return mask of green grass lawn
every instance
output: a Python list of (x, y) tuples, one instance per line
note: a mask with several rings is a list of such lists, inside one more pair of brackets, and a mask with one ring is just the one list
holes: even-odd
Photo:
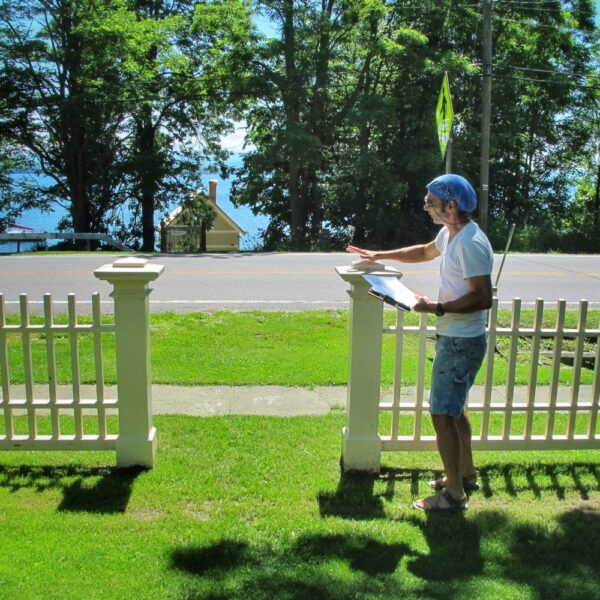
[[(154, 420), (159, 432), (157, 467), (148, 471), (115, 469), (115, 453), (0, 452), (0, 598), (30, 599), (298, 600), (367, 598), (578, 600), (600, 598), (600, 454), (596, 452), (477, 452), (482, 490), (472, 495), (470, 510), (463, 514), (426, 515), (410, 508), (413, 500), (429, 493), (425, 482), (441, 473), (437, 453), (385, 453), (379, 476), (341, 475), (339, 463), (344, 414), (335, 410), (329, 416), (288, 418), (246, 417), (206, 418), (161, 415)], [(346, 311), (296, 313), (226, 313), (154, 314), (151, 319), (153, 375), (156, 383), (239, 385), (243, 384), (322, 385), (345, 384), (347, 376), (348, 315)], [(82, 381), (95, 381), (89, 336), (81, 335), (80, 350)], [(45, 337), (32, 336), (35, 380), (45, 381)], [(60, 382), (70, 382), (67, 335), (56, 335)], [(15, 335), (9, 341), (12, 383), (22, 380), (22, 349)], [(393, 337), (385, 336), (382, 383), (392, 383)], [(405, 344), (404, 384), (414, 383), (416, 364), (415, 345)], [(106, 380), (114, 381), (114, 337), (108, 333), (104, 338)], [(498, 383), (506, 374), (506, 347), (501, 339), (495, 357)], [(518, 382), (527, 383), (527, 346), (523, 342), (519, 363)], [(548, 367), (540, 367), (540, 384), (549, 381)], [(16, 430), (26, 429), (26, 417), (16, 417)], [(41, 433), (50, 425), (46, 417), (38, 418)], [(571, 369), (563, 368), (560, 380), (568, 383)], [(118, 430), (115, 417), (109, 418), (109, 431)], [(382, 416), (381, 428), (389, 428), (389, 415)], [(591, 381), (591, 371), (585, 370), (582, 381)]]
[[(150, 322), (153, 382), (165, 384), (196, 385), (276, 385), (299, 386), (345, 385), (347, 380), (348, 358), (348, 311), (264, 312), (223, 312), (167, 313), (152, 314)], [(417, 338), (407, 334), (404, 345), (402, 377), (404, 385), (415, 385), (417, 373)], [(56, 333), (58, 383), (68, 383), (72, 380), (69, 356), (70, 341), (67, 333)], [(44, 334), (32, 334), (32, 348), (35, 380), (40, 383), (47, 382), (46, 339)], [(91, 335), (79, 335), (82, 383), (95, 382), (94, 354)], [(9, 334), (10, 375), (13, 383), (23, 383), (23, 349), (18, 334)], [(494, 384), (506, 383), (509, 340), (499, 335), (494, 360)], [(527, 338), (520, 340), (516, 372), (516, 385), (527, 385), (530, 369), (530, 344)], [(395, 355), (393, 335), (385, 335), (383, 345), (382, 384), (392, 385)], [(115, 383), (114, 334), (103, 334), (104, 364), (106, 383)], [(545, 359), (538, 369), (538, 385), (550, 383), (551, 373), (550, 360)], [(563, 364), (560, 374), (560, 384), (571, 384), (573, 369)], [(427, 381), (434, 352), (434, 335), (428, 341)], [(591, 368), (583, 368), (580, 383), (591, 383), (593, 372)], [(523, 311), (522, 324), (530, 326), (533, 316), (532, 311)], [(574, 312), (568, 312), (567, 327), (574, 328), (578, 317)], [(511, 322), (508, 311), (500, 311), (500, 321), (506, 327)], [(544, 327), (550, 327), (555, 317), (554, 311), (548, 311)], [(589, 323), (598, 323), (600, 311), (590, 311)], [(409, 324), (417, 324), (418, 315), (408, 314), (405, 321)], [(392, 324), (396, 313), (385, 311), (386, 324)], [(479, 374), (477, 383), (483, 383), (485, 364)], [(565, 340), (564, 349), (573, 349), (573, 341)], [(10, 315), (9, 322), (17, 323), (17, 316)], [(545, 340), (544, 344), (551, 349), (553, 340)], [(40, 318), (32, 317), (31, 322), (42, 323)], [(586, 349), (596, 349), (591, 341)], [(57, 322), (66, 320), (57, 316)]]
[(434, 453), (385, 453), (380, 476), (342, 476), (339, 469), (341, 412), (324, 417), (278, 418), (241, 417), (211, 418), (165, 416), (154, 419), (159, 432), (158, 462), (151, 471), (116, 470), (113, 453), (0, 453), (0, 597), (20, 599), (174, 599), (340, 599), (358, 598), (583, 600), (600, 598), (600, 455), (596, 452), (478, 453), (482, 491), (472, 494), (470, 510), (463, 514), (426, 515), (411, 508), (412, 500), (428, 493), (426, 481), (439, 473), (439, 460)]

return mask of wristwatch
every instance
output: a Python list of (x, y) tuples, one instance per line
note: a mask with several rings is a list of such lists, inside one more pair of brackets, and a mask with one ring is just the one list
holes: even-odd
[(438, 302), (436, 306), (436, 309), (435, 314), (440, 317), (445, 315), (445, 311), (441, 302)]

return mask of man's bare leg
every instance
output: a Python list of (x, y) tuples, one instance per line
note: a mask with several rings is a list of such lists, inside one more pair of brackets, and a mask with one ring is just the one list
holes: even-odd
[(464, 410), (460, 417), (456, 418), (455, 422), (460, 438), (461, 449), (460, 458), (460, 464), (461, 475), (463, 478), (470, 477), (475, 474), (475, 468), (473, 463), (472, 448), (472, 426), (466, 410)]
[(461, 437), (459, 433), (459, 429), (455, 418), (449, 415), (441, 414), (432, 414), (432, 419), (436, 434), (438, 448), (444, 467), (446, 474), (446, 488), (452, 497), (458, 500), (462, 499), (465, 495), (462, 479), (461, 468)]
[[(460, 457), (460, 472), (463, 479), (463, 485), (465, 478), (470, 478), (469, 485), (476, 486), (477, 475), (473, 461), (471, 440), (472, 438), (472, 428), (466, 409), (461, 416), (455, 419), (455, 424), (458, 431), (461, 446)], [(445, 476), (428, 484), (435, 489), (440, 489), (446, 486), (447, 482), (446, 476)]]

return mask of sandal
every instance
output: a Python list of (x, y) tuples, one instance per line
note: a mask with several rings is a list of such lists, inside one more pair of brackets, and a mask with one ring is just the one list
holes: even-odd
[(466, 496), (460, 500), (455, 498), (447, 491), (445, 490), (432, 496), (418, 500), (413, 503), (413, 508), (426, 512), (441, 512), (445, 511), (449, 512), (453, 512), (465, 510), (468, 508), (468, 500)]
[[(470, 475), (462, 478), (463, 487), (466, 493), (467, 492), (477, 491), (481, 488), (477, 480), (477, 473), (475, 472)], [(445, 477), (439, 478), (441, 479), (433, 480), (428, 482), (429, 487), (435, 490), (443, 490), (446, 486), (446, 481)]]

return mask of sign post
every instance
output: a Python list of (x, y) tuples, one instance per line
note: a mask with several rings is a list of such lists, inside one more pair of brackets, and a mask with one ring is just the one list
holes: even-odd
[(450, 92), (448, 76), (446, 71), (444, 75), (443, 81), (438, 100), (436, 111), (436, 123), (442, 159), (446, 158), (446, 172), (451, 172), (451, 132), (453, 117), (453, 110)]

